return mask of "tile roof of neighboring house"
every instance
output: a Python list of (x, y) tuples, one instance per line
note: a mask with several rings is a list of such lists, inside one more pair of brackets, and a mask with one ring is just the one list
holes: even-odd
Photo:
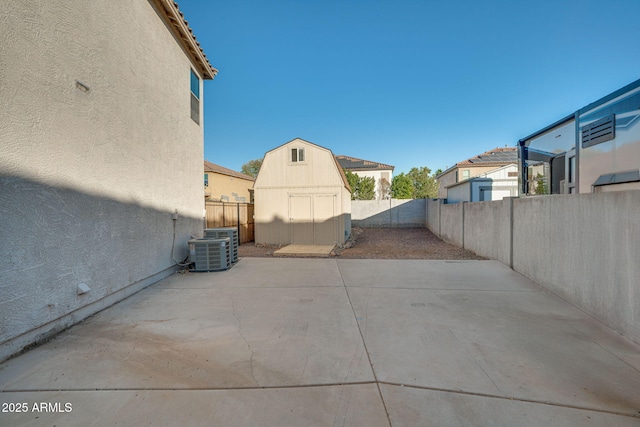
[(212, 172), (234, 177), (251, 181), (255, 181), (255, 178), (245, 174), (217, 165), (205, 160), (204, 163), (204, 168), (205, 172)]
[(394, 166), (384, 164), (352, 157), (341, 155), (336, 155), (335, 157), (339, 164), (341, 168), (352, 171), (363, 170), (394, 170)]
[(480, 166), (500, 166), (513, 163), (517, 164), (518, 158), (518, 152), (516, 147), (506, 147), (502, 148), (496, 148), (481, 154), (457, 163), (437, 176), (441, 176), (459, 167)]
[(210, 64), (208, 59), (184, 17), (184, 15), (179, 9), (178, 3), (172, 0), (151, 0), (156, 6), (158, 11), (163, 13), (169, 21), (175, 34), (185, 50), (198, 67), (204, 79), (213, 79), (219, 71)]

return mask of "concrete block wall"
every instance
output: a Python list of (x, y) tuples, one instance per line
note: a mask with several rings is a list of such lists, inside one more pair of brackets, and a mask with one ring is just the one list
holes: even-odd
[(640, 190), (597, 194), (559, 195), (528, 198), (516, 198), (499, 201), (446, 205), (437, 200), (427, 202), (426, 222), (429, 229), (443, 239), (473, 251), (480, 255), (500, 261), (592, 315), (619, 333), (640, 344), (640, 260)]
[(459, 246), (464, 247), (464, 211), (465, 203), (459, 203), (457, 204), (444, 204), (440, 206), (440, 232), (439, 237), (445, 241)]
[(352, 213), (351, 214), (352, 225), (356, 227), (370, 228), (381, 227), (425, 227), (425, 221), (426, 199), (389, 199), (387, 200), (355, 200), (351, 202)]
[(436, 235), (440, 235), (440, 208), (441, 204), (440, 200), (436, 199), (426, 199), (426, 211), (425, 224), (428, 229)]
[(640, 344), (640, 190), (598, 194), (587, 194), (520, 199), (514, 200), (513, 213), (514, 222), (513, 239), (513, 268), (593, 315), (616, 331)]
[(464, 203), (464, 247), (486, 257), (495, 259), (511, 267), (511, 216), (512, 198), (507, 198), (496, 202)]

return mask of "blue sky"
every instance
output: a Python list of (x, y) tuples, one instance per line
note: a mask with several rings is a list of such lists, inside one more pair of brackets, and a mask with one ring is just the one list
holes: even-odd
[(518, 140), (640, 78), (640, 0), (446, 0), (345, 1), (323, 0), (178, 0), (181, 9), (218, 75), (213, 81), (205, 81), (205, 159), (238, 171), (246, 161), (262, 157), (266, 151), (298, 137), (328, 148), (337, 153), (393, 165), (397, 174), (419, 166), (441, 169), (495, 147), (514, 146)]

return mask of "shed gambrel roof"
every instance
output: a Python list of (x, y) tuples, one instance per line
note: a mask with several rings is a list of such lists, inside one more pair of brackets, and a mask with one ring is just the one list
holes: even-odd
[(497, 167), (513, 163), (517, 164), (518, 160), (518, 151), (516, 147), (506, 147), (502, 148), (496, 148), (485, 152), (481, 154), (457, 163), (437, 176), (441, 176), (455, 169), (463, 167), (484, 166), (495, 166)]
[(205, 172), (212, 172), (233, 177), (250, 181), (255, 181), (255, 178), (245, 174), (238, 172), (232, 170), (210, 162), (205, 160), (204, 163), (204, 168)]
[(360, 159), (353, 157), (341, 155), (336, 155), (335, 157), (337, 161), (341, 168), (347, 170), (351, 171), (378, 170), (391, 170), (393, 171), (395, 167), (390, 165), (380, 163), (367, 160)]
[(339, 163), (336, 157), (331, 150), (327, 148), (308, 141), (301, 138), (296, 138), (266, 152), (264, 158), (270, 153), (280, 149), (285, 146), (293, 142), (300, 141), (323, 150), (327, 151), (332, 158), (335, 164), (344, 186), (349, 192), (353, 192), (349, 184), (343, 169)]

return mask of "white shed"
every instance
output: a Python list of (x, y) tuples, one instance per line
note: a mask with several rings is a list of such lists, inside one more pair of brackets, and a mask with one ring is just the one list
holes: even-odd
[(297, 138), (266, 153), (258, 175), (254, 184), (254, 198), (255, 242), (259, 244), (339, 244), (345, 242), (351, 232), (351, 191), (343, 171), (339, 166), (331, 150)]

